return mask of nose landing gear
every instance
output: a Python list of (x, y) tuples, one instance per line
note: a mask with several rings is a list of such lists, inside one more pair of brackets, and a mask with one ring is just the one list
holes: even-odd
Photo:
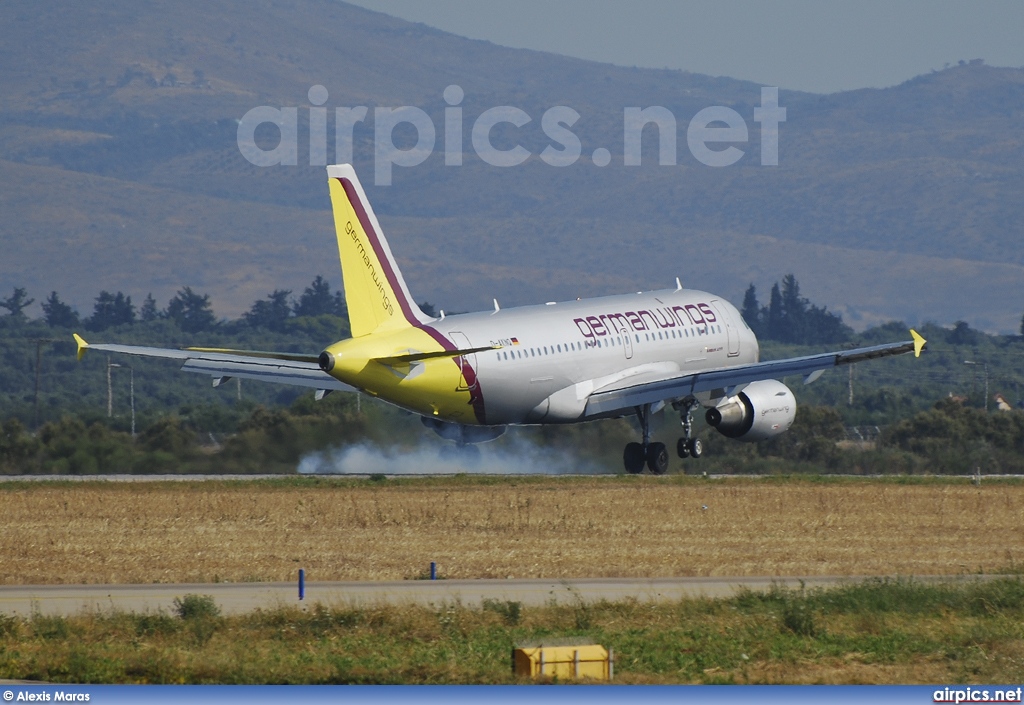
[(691, 398), (682, 402), (678, 402), (673, 406), (681, 412), (681, 420), (684, 436), (678, 439), (676, 447), (677, 455), (681, 458), (691, 457), (695, 459), (700, 458), (703, 454), (703, 442), (698, 438), (694, 438), (692, 432), (693, 412), (700, 404), (695, 399)]

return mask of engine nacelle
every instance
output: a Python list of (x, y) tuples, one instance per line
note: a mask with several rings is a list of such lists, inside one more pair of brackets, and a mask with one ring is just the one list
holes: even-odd
[(763, 380), (750, 383), (739, 393), (707, 411), (706, 422), (727, 437), (748, 442), (755, 442), (775, 436), (788, 430), (794, 421), (796, 410), (795, 396), (787, 386), (777, 380)]

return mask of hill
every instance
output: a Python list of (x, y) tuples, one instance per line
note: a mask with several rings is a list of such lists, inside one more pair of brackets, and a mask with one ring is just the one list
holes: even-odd
[[(301, 0), (287, 5), (229, 0), (198, 5), (168, 0), (142, 6), (122, 0), (70, 4), (13, 0), (0, 5), (0, 248), (0, 287), (26, 286), (38, 300), (54, 289), (86, 312), (97, 289), (122, 290), (141, 300), (150, 290), (162, 303), (185, 284), (211, 294), (218, 313), (232, 317), (273, 288), (301, 289), (317, 272), (340, 284), (323, 168), (308, 165), (308, 88), (323, 84), (329, 93), (328, 156), (335, 157), (333, 107), (369, 106), (369, 117), (354, 129), (354, 161), (367, 185), (374, 181), (374, 107), (418, 106), (437, 127), (437, 147), (421, 166), (394, 169), (393, 184), (367, 188), (415, 295), (451, 310), (485, 308), (493, 295), (507, 305), (667, 286), (677, 277), (737, 301), (751, 280), (763, 292), (785, 273), (794, 272), (809, 297), (841, 313), (857, 329), (889, 318), (946, 323), (963, 318), (979, 329), (1017, 331), (1024, 302), (1021, 193), (1024, 186), (1024, 70), (992, 68), (973, 62), (913, 79), (899, 86), (822, 96), (781, 90), (779, 102), (788, 112), (780, 128), (779, 167), (761, 166), (759, 124), (753, 121), (760, 85), (675, 71), (619, 67), (470, 40), (331, 0)], [(256, 167), (242, 157), (236, 143), (236, 121), (257, 105), (299, 107), (298, 166)], [(727, 105), (745, 119), (750, 133), (739, 162), (723, 169), (704, 166), (687, 150), (686, 125), (699, 110)], [(665, 106), (677, 119), (677, 165), (659, 165), (657, 130), (645, 128), (642, 167), (623, 165), (625, 107)], [(516, 106), (532, 119), (519, 129), (495, 129), (492, 142), (502, 149), (521, 144), (533, 154), (522, 166), (501, 169), (482, 162), (471, 147), (470, 131), (477, 115), (501, 105)], [(545, 110), (561, 104), (577, 110), (582, 157), (569, 167), (550, 167), (537, 156), (552, 143), (540, 125)], [(444, 89), (454, 83), (464, 90), (463, 166), (444, 166)], [(610, 165), (598, 168), (589, 157), (599, 147), (610, 151)], [(398, 129), (395, 143), (408, 148), (412, 134)]]

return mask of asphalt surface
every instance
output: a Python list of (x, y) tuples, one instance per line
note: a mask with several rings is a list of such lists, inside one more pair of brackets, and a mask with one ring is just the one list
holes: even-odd
[[(286, 606), (307, 608), (318, 603), (331, 607), (395, 604), (439, 605), (458, 601), (467, 606), (479, 606), (484, 600), (517, 601), (527, 606), (539, 606), (555, 602), (562, 604), (589, 603), (604, 600), (670, 601), (697, 596), (716, 598), (732, 596), (740, 589), (762, 591), (770, 589), (773, 583), (792, 588), (825, 587), (860, 581), (865, 577), (814, 576), (810, 577), (696, 577), (649, 579), (489, 580), (458, 580), (367, 582), (306, 582), (304, 601), (298, 600), (298, 583), (260, 583), (0, 586), (0, 613), (25, 616), (37, 613), (48, 615), (71, 615), (94, 611), (173, 612), (174, 600), (189, 594), (211, 595), (224, 614), (245, 613), (258, 608), (271, 609)], [(922, 576), (914, 579), (926, 581), (977, 580), (999, 576)]]

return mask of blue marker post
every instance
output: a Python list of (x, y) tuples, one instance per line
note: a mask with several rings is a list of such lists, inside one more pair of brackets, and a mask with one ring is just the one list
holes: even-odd
[(437, 580), (436, 562), (432, 561), (430, 565), (430, 580)]
[(305, 576), (304, 569), (299, 569), (298, 580), (298, 597), (300, 601), (304, 599), (304, 588), (305, 590), (304, 580)]

